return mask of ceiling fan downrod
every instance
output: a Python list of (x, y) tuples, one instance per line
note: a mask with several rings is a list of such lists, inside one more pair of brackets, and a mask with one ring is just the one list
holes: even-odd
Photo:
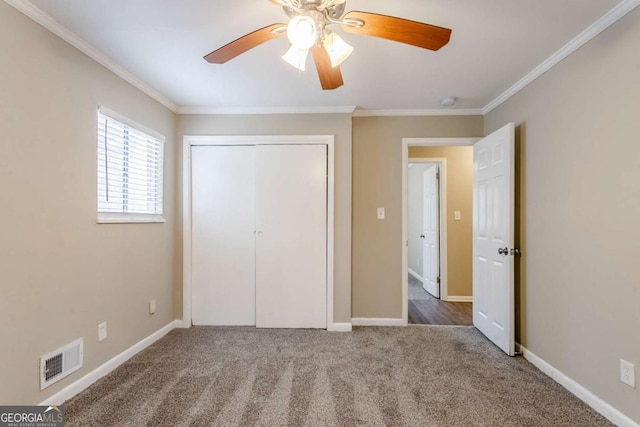
[(342, 19), (346, 6), (346, 0), (275, 0), (278, 4), (282, 5), (285, 12), (291, 18), (301, 15), (311, 15), (315, 12), (321, 12), (324, 19), (315, 18), (318, 24), (323, 27), (332, 24), (343, 25), (357, 29), (362, 28), (365, 24), (363, 20), (354, 18), (348, 18)]

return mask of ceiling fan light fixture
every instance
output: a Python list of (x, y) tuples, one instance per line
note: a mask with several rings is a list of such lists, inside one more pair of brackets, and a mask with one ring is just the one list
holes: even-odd
[(309, 16), (303, 15), (292, 18), (287, 27), (287, 36), (292, 45), (299, 50), (303, 50), (311, 48), (317, 42), (317, 25), (314, 19)]
[(293, 44), (286, 53), (282, 57), (283, 60), (301, 71), (305, 71), (306, 67), (306, 63), (309, 51), (309, 49), (299, 49)]
[(337, 34), (333, 31), (329, 31), (325, 36), (323, 43), (324, 47), (330, 58), (332, 67), (336, 67), (340, 65), (350, 56), (354, 49), (352, 46), (347, 43)]
[(305, 71), (308, 54), (312, 53), (316, 70), (323, 90), (331, 90), (341, 87), (344, 83), (340, 66), (352, 53), (354, 49), (328, 28), (333, 25), (338, 26), (345, 32), (380, 38), (421, 48), (436, 51), (449, 43), (452, 31), (451, 29), (383, 14), (355, 11), (345, 12), (347, 0), (269, 0), (275, 4), (280, 5), (289, 19), (289, 23), (275, 23), (253, 31), (203, 56), (208, 63), (223, 64), (260, 45), (281, 36), (286, 32), (291, 45), (287, 52), (282, 56), (283, 60), (301, 71)]

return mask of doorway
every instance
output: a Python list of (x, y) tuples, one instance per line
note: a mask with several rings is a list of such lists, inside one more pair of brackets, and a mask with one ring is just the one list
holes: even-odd
[(473, 145), (479, 138), (405, 138), (403, 142), (403, 254), (403, 315), (408, 324), (472, 325), (472, 217), (473, 195)]

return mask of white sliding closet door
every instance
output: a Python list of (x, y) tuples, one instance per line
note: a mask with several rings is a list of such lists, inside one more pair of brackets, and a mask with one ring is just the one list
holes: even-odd
[(192, 319), (193, 325), (255, 325), (255, 146), (194, 146), (192, 150)]
[(327, 272), (327, 150), (325, 145), (263, 145), (256, 148), (256, 326), (267, 328), (326, 328)]

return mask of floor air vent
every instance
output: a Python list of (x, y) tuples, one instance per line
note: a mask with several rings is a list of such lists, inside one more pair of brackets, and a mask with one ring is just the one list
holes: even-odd
[(40, 365), (41, 390), (56, 382), (74, 372), (82, 367), (83, 359), (83, 339), (81, 338), (51, 353), (41, 356)]

